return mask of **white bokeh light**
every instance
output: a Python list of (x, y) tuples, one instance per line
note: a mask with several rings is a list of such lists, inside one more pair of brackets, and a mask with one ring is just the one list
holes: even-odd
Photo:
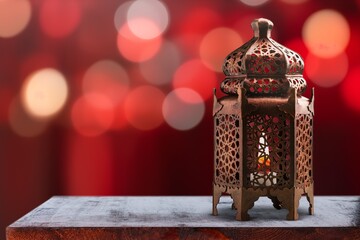
[(270, 0), (239, 0), (246, 5), (254, 7), (262, 5), (269, 1)]
[(128, 9), (127, 15), (127, 19), (129, 27), (133, 34), (140, 38), (145, 39), (151, 39), (159, 36), (165, 31), (168, 26), (169, 22), (169, 14), (167, 9), (165, 5), (161, 1), (155, 0), (137, 0), (132, 3)]
[(64, 105), (67, 99), (68, 95), (68, 86), (65, 77), (57, 70), (49, 68), (45, 68), (37, 71), (30, 75), (26, 80), (23, 86), (22, 93), (22, 102), (27, 112), (35, 117), (44, 118), (50, 117), (60, 111)]
[(114, 24), (117, 31), (120, 31), (121, 27), (127, 22), (127, 13), (129, 8), (134, 1), (126, 1), (119, 6), (115, 12), (114, 17)]
[(187, 88), (178, 88), (169, 93), (165, 98), (162, 108), (162, 112), (165, 120), (172, 128), (179, 130), (188, 130), (193, 128), (199, 124), (203, 117), (205, 112), (205, 105), (201, 97), (198, 93), (191, 89)]

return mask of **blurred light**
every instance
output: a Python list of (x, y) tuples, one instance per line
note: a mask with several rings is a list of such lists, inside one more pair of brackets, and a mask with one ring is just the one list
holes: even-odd
[(128, 95), (124, 106), (125, 115), (129, 123), (134, 127), (140, 130), (150, 130), (155, 128), (162, 124), (163, 120), (161, 107), (165, 96), (162, 91), (155, 87), (149, 86), (140, 86), (131, 91)]
[(111, 139), (106, 135), (99, 136), (95, 138), (84, 137), (80, 135), (75, 134), (68, 137), (66, 143), (67, 156), (66, 161), (61, 164), (65, 168), (60, 172), (65, 175), (63, 176), (65, 188), (65, 194), (72, 195), (104, 195), (113, 194), (113, 190), (115, 182), (113, 181), (114, 167), (114, 158)]
[(22, 102), (27, 112), (36, 117), (45, 118), (50, 117), (54, 115), (60, 111), (64, 105), (67, 99), (68, 95), (68, 86), (65, 77), (58, 71), (54, 69), (49, 68), (45, 68), (37, 71), (32, 74), (28, 76), (23, 86), (22, 93)]
[(249, 6), (250, 6), (254, 7), (262, 5), (269, 1), (270, 0), (239, 0), (243, 3)]
[(338, 55), (333, 58), (319, 58), (312, 54), (309, 54), (306, 59), (305, 71), (308, 76), (310, 80), (319, 86), (324, 87), (332, 87), (340, 83), (345, 77), (348, 70), (348, 59), (346, 53), (341, 53), (343, 54)]
[(193, 59), (186, 62), (181, 65), (177, 70), (174, 75), (173, 84), (173, 88), (190, 88), (199, 93), (202, 99), (206, 100), (212, 96), (213, 88), (215, 88), (217, 84), (216, 74), (205, 66), (202, 61), (197, 59)]
[[(114, 107), (111, 100), (107, 96), (99, 94), (93, 93), (88, 93), (77, 99), (72, 108), (71, 113), (71, 117), (74, 128), (81, 134), (85, 136), (96, 136), (100, 135), (110, 129), (114, 119)], [(91, 99), (91, 101), (88, 100)]]
[(15, 36), (24, 30), (28, 24), (30, 20), (31, 16), (31, 6), (29, 0), (0, 0), (0, 37), (6, 38)]
[(45, 52), (37, 51), (32, 54), (22, 58), (22, 64), (20, 69), (20, 75), (23, 79), (24, 78), (34, 71), (45, 68), (58, 68), (58, 58), (53, 54), (49, 52)]
[(164, 32), (168, 25), (169, 21), (169, 14), (166, 7), (161, 1), (155, 0), (135, 0), (128, 9), (127, 16), (129, 27), (133, 34), (140, 38), (145, 39), (151, 39), (157, 37)]
[(39, 17), (40, 25), (44, 33), (51, 37), (58, 38), (65, 37), (69, 35), (76, 29), (80, 22), (82, 13), (80, 3), (79, 1), (69, 0), (45, 0), (47, 1), (42, 1), (42, 5), (40, 9)]
[(111, 60), (102, 60), (95, 63), (89, 67), (85, 73), (83, 80), (83, 89), (84, 93), (99, 93), (107, 96), (113, 103), (115, 105), (124, 98), (128, 90), (129, 86), (129, 78), (127, 73), (125, 69), (119, 64)]
[(115, 130), (119, 130), (125, 128), (128, 124), (128, 122), (125, 115), (124, 104), (124, 102), (120, 102), (122, 103), (116, 105), (114, 111), (114, 119), (113, 123), (111, 127), (111, 129)]
[(199, 124), (203, 117), (205, 112), (205, 105), (201, 97), (198, 93), (191, 89), (185, 88), (180, 88), (174, 90), (167, 95), (165, 99), (162, 107), (162, 111), (165, 121), (173, 128), (179, 130), (188, 130), (194, 127)]
[(172, 81), (173, 74), (179, 66), (181, 62), (180, 53), (176, 45), (168, 41), (164, 41), (164, 42), (158, 54), (153, 58), (148, 61), (143, 62), (139, 65), (141, 73), (146, 80), (150, 83), (158, 85), (163, 85), (168, 83)]
[(122, 56), (128, 60), (135, 62), (142, 62), (150, 59), (156, 55), (159, 51), (162, 44), (162, 40), (161, 36), (151, 39), (142, 39), (134, 35), (130, 30), (128, 24), (124, 24), (121, 28), (118, 34), (117, 42), (117, 46), (119, 51)]
[(229, 28), (222, 27), (214, 29), (205, 35), (201, 42), (200, 47), (200, 56), (205, 65), (214, 71), (221, 72), (224, 59), (229, 53), (240, 47), (243, 43), (242, 39), (238, 33), (233, 30)]
[(29, 116), (23, 108), (18, 99), (14, 99), (10, 106), (9, 111), (9, 123), (11, 128), (14, 132), (20, 136), (25, 137), (35, 137), (41, 134), (45, 131), (47, 127), (47, 123), (38, 119), (35, 119)]
[(306, 45), (311, 52), (319, 57), (328, 58), (334, 57), (344, 51), (347, 46), (349, 42), (350, 36), (350, 30), (349, 25), (347, 21), (344, 16), (335, 10), (325, 9), (314, 13), (305, 21), (302, 32), (303, 38)]
[(127, 22), (127, 13), (129, 8), (134, 1), (126, 1), (119, 6), (115, 12), (114, 17), (114, 24), (117, 31), (120, 31), (121, 27)]
[(347, 76), (341, 86), (342, 86), (341, 90), (342, 96), (346, 104), (351, 108), (356, 111), (360, 112), (360, 93), (359, 95), (360, 83), (359, 79), (360, 73), (360, 66), (356, 66), (358, 67), (352, 69)]
[(309, 0), (281, 0), (282, 2), (290, 4), (302, 4), (308, 1)]

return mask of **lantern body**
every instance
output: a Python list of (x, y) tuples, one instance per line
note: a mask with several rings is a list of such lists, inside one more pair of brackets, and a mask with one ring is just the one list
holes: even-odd
[(226, 77), (221, 86), (221, 90), (227, 95), (219, 99), (214, 95), (214, 105), (213, 109), (214, 123), (214, 171), (213, 194), (213, 214), (217, 216), (217, 205), (222, 193), (229, 193), (233, 199), (233, 207), (237, 209), (236, 220), (249, 220), (248, 211), (259, 197), (265, 196), (271, 199), (275, 208), (286, 208), (289, 212), (287, 219), (292, 220), (298, 219), (297, 209), (302, 195), (306, 195), (309, 202), (309, 214), (313, 214), (313, 174), (312, 167), (313, 153), (312, 140), (313, 134), (314, 98), (313, 89), (311, 99), (300, 96), (306, 90), (306, 82), (302, 76), (304, 64), (300, 56), (271, 39), (270, 34), (273, 24), (268, 19), (256, 19), (252, 24), (254, 31), (254, 37), (248, 42), (227, 56), (223, 68)]

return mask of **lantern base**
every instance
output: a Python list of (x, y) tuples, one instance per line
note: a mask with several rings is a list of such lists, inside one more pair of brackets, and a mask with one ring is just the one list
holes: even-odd
[(299, 206), (299, 201), (301, 196), (305, 195), (309, 203), (309, 214), (312, 215), (314, 214), (314, 204), (313, 183), (311, 183), (307, 186), (302, 187), (282, 188), (253, 188), (222, 186), (215, 183), (213, 185), (213, 215), (218, 215), (217, 206), (221, 197), (222, 193), (229, 193), (233, 201), (232, 207), (237, 210), (236, 216), (236, 220), (243, 221), (249, 220), (250, 218), (248, 211), (250, 209), (254, 206), (254, 204), (260, 197), (265, 196), (271, 199), (273, 203), (274, 208), (279, 209), (283, 208), (288, 210), (287, 220), (297, 220), (299, 216), (297, 210)]

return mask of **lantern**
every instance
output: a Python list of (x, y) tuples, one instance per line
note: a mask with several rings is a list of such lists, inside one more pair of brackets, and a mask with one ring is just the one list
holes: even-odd
[(218, 215), (217, 206), (222, 193), (230, 194), (233, 200), (233, 206), (237, 211), (236, 220), (249, 220), (248, 210), (254, 206), (254, 202), (260, 197), (264, 196), (271, 199), (275, 208), (286, 208), (289, 212), (286, 219), (293, 220), (298, 219), (297, 209), (302, 195), (306, 195), (309, 205), (309, 214), (313, 214), (314, 209), (313, 184), (313, 153), (312, 140), (313, 136), (314, 96), (313, 88), (310, 100), (301, 95), (306, 90), (306, 83), (302, 75), (304, 64), (302, 58), (295, 52), (279, 44), (271, 38), (271, 31), (274, 24), (269, 20), (261, 18), (253, 21), (251, 25), (254, 31), (254, 37), (226, 57), (223, 67), (223, 71), (226, 76), (220, 87), (226, 95), (218, 100), (214, 89), (214, 104), (213, 108), (214, 126), (214, 170), (213, 193), (213, 215)]

